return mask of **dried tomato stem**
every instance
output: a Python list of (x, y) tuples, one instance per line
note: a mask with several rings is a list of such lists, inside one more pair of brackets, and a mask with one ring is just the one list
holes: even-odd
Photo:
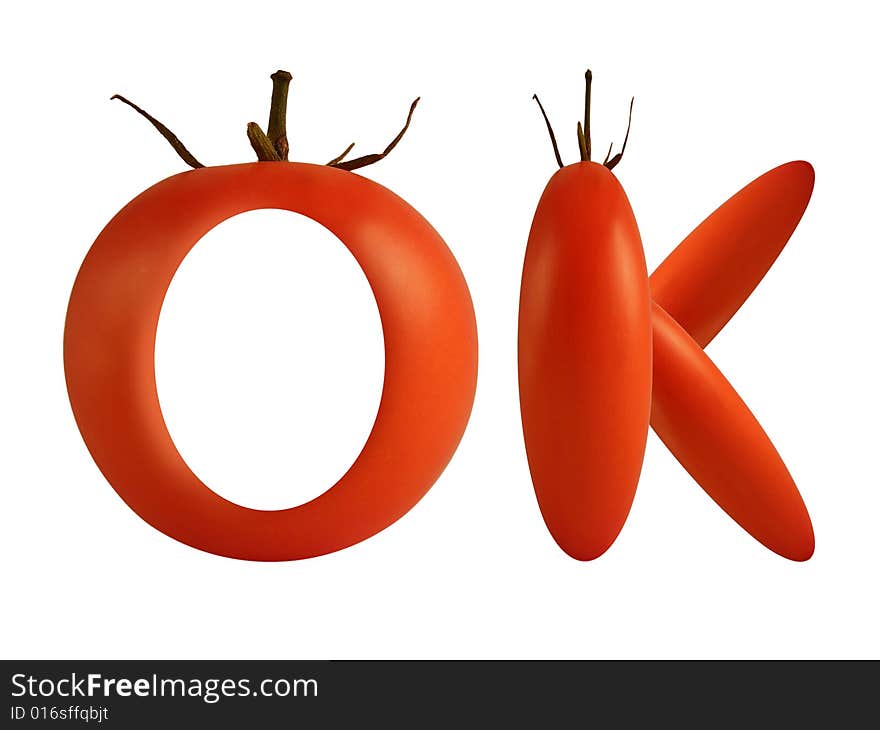
[(632, 97), (629, 109), (629, 115), (628, 124), (623, 145), (622, 144), (622, 150), (604, 164), (610, 170), (614, 168), (621, 160), (625, 151), (630, 132), (632, 117), (632, 113), (634, 101), (634, 97)]
[(404, 126), (386, 147), (383, 152), (367, 155), (347, 161), (335, 161), (330, 165), (351, 171), (378, 162), (389, 154), (396, 146), (402, 138), (408, 129), (415, 109), (421, 98), (417, 97), (411, 104)]
[(604, 159), (603, 164), (607, 166), (607, 164), (611, 156), (611, 155), (613, 148), (613, 143), (614, 142), (610, 143), (608, 151)]
[(349, 153), (353, 148), (355, 146), (355, 142), (351, 142), (342, 153), (325, 164), (328, 166), (337, 166)]
[(169, 143), (182, 160), (193, 168), (201, 168), (205, 166), (195, 158), (177, 137), (167, 127), (141, 108), (121, 95), (116, 94), (111, 97), (111, 100), (119, 100), (131, 107), (151, 123)]
[(274, 148), (280, 160), (288, 160), (289, 154), (289, 144), (286, 129), (286, 114), (288, 102), (288, 92), (292, 76), (288, 71), (278, 70), (270, 76), (273, 83), (273, 88), (270, 106), (270, 115), (266, 135)]
[(259, 161), (280, 161), (280, 158), (275, 148), (267, 136), (256, 122), (250, 122), (247, 126), (247, 136), (256, 154)]
[[(589, 69), (585, 72), (584, 120), (577, 123), (577, 136), (581, 162), (588, 162), (592, 160), (592, 149), (590, 123), (591, 103), (592, 73)], [(625, 138), (620, 152), (612, 156), (613, 142), (609, 147), (608, 152), (602, 164), (610, 170), (614, 168), (621, 160), (626, 148), (631, 128), (634, 97), (630, 101), (628, 123)], [(551, 141), (556, 161), (561, 169), (563, 166), (555, 135), (547, 115), (536, 93), (533, 98), (538, 104), (546, 125)]]
[(540, 100), (535, 93), (532, 98), (537, 102), (538, 105), (544, 120), (549, 134), (555, 157), (559, 167), (562, 168), (563, 164), (559, 151), (557, 141), (552, 126)]
[(591, 161), (591, 122), (590, 118), (591, 106), (591, 96), (592, 72), (589, 68), (585, 73), (585, 109), (583, 129), (584, 137), (584, 142), (586, 161)]
[[(288, 71), (279, 70), (271, 75), (273, 86), (267, 132), (264, 132), (257, 122), (247, 123), (247, 136), (260, 162), (288, 161), (290, 151), (286, 127), (286, 117), (289, 89), (292, 76)], [(347, 170), (353, 170), (375, 163), (387, 156), (398, 144), (408, 129), (415, 109), (420, 99), (416, 98), (411, 104), (403, 127), (382, 152), (363, 156), (352, 160), (344, 160), (355, 144), (350, 144), (341, 154), (331, 160), (327, 165)], [(169, 143), (181, 158), (194, 169), (204, 167), (166, 126), (126, 98), (117, 94), (111, 99), (118, 99), (135, 110), (149, 121)]]
[(577, 135), (580, 154), (581, 161), (590, 161), (590, 153), (587, 144), (583, 128), (580, 121), (577, 124)]

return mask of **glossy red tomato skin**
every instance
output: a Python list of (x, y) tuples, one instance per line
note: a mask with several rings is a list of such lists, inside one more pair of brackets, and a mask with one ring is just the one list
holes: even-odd
[[(73, 287), (65, 323), (64, 356), (68, 391), (78, 426), (97, 465), (123, 500), (148, 523), (181, 542), (218, 555), (251, 560), (291, 560), (312, 557), (346, 548), (384, 529), (411, 509), (438, 478), (455, 451), (468, 419), (476, 386), (477, 338), (473, 307), (463, 274), (440, 236), (416, 210), (383, 186), (348, 171), (301, 163), (263, 162), (192, 170), (161, 181), (131, 201), (106, 226), (86, 256)], [(360, 264), (376, 297), (385, 341), (385, 381), (377, 418), (366, 445), (348, 472), (323, 494), (303, 505), (285, 510), (253, 510), (227, 501), (206, 487), (185, 464), (169, 435), (158, 403), (154, 367), (156, 329), (164, 295), (179, 264), (201, 237), (220, 222), (242, 212), (266, 208), (286, 209), (311, 217), (339, 237)]]
[(809, 514), (793, 479), (773, 444), (745, 403), (699, 345), (661, 306), (653, 303), (654, 376), (652, 427), (670, 451), (722, 509), (765, 546), (782, 556), (795, 561), (807, 561), (814, 553), (815, 539)]
[(694, 339), (702, 347), (707, 346), (738, 310), (769, 270), (794, 232), (805, 211), (814, 187), (815, 175), (812, 165), (805, 161), (793, 161), (776, 167), (751, 182), (726, 201), (691, 232), (667, 257), (650, 276), (652, 296)]
[(532, 480), (542, 515), (554, 539), (567, 554), (579, 560), (591, 560), (605, 552), (616, 539), (630, 511), (642, 465), (650, 417), (652, 378), (652, 341), (650, 295), (646, 266), (637, 224), (623, 187), (609, 170), (597, 163), (580, 163), (561, 168), (550, 180), (537, 207), (527, 245), (521, 289), (518, 339), (520, 403), (525, 443)]
[(814, 168), (806, 160), (784, 163), (759, 176), (727, 200), (677, 246), (650, 277), (654, 305), (654, 408), (651, 423), (663, 442), (712, 499), (757, 540), (784, 557), (798, 561), (808, 560), (814, 552), (815, 540), (809, 513), (788, 469), (754, 416), (707, 356), (693, 346), (705, 347), (743, 304), (773, 264), (796, 229), (809, 203), (815, 180)]

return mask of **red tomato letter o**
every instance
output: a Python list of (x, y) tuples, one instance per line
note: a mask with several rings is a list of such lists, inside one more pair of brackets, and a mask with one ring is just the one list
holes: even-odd
[[(192, 170), (164, 180), (135, 198), (110, 221), (87, 254), (73, 287), (65, 325), (64, 356), (68, 392), (79, 429), (98, 467), (125, 502), (148, 523), (181, 542), (219, 555), (252, 560), (294, 560), (337, 551), (372, 536), (404, 515), (427, 491), (451, 459), (466, 426), (476, 389), (477, 339), (473, 305), (460, 268), (439, 235), (413, 208), (382, 186), (345, 170), (301, 163), (252, 163)], [(289, 509), (265, 512), (236, 505), (213, 492), (194, 475), (175, 448), (160, 412), (154, 370), (154, 349), (159, 314), (169, 284), (182, 259), (206, 232), (237, 213), (266, 208), (286, 209), (309, 217), (325, 226), (347, 246), (363, 270), (376, 297), (385, 339), (386, 368), (381, 403), (371, 434), (353, 466), (334, 486), (311, 502)]]

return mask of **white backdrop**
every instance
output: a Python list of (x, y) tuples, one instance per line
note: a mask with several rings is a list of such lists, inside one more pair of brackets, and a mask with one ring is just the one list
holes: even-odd
[[(0, 28), (3, 162), (2, 357), (2, 585), (0, 652), (4, 658), (878, 657), (878, 627), (877, 326), (877, 131), (876, 44), (866, 4), (742, 3), (720, 10), (708, 3), (546, 2), (532, 4), (284, 3), (258, 11), (237, 3), (49, 3), (8, 6)], [(164, 120), (207, 165), (251, 160), (244, 123), (266, 120), (272, 70), (292, 70), (289, 134), (295, 159), (324, 162), (355, 139), (362, 153), (379, 151), (396, 132), (413, 97), (423, 96), (409, 133), (389, 158), (363, 172), (406, 198), (439, 230), (458, 259), (471, 288), (480, 334), (480, 376), (472, 418), (457, 454), (433, 490), (401, 521), (361, 545), (310, 561), (275, 564), (238, 562), (201, 553), (163, 536), (130, 511), (102, 478), (78, 435), (65, 392), (61, 346), (66, 303), (76, 271), (91, 242), (113, 214), (141, 190), (185, 167), (149, 124), (109, 96), (121, 92)], [(811, 512), (818, 542), (815, 557), (805, 564), (788, 563), (753, 541), (711, 502), (652, 434), (631, 518), (611, 551), (591, 564), (565, 557), (544, 528), (531, 487), (520, 430), (516, 375), (516, 330), (519, 277), (531, 214), (555, 163), (532, 93), (540, 92), (568, 162), (578, 155), (575, 134), (586, 66), (594, 69), (594, 145), (622, 141), (629, 95), (637, 96), (630, 145), (617, 173), (638, 216), (650, 269), (713, 208), (760, 173), (789, 159), (808, 159), (818, 172), (814, 198), (797, 232), (769, 275), (708, 351), (760, 419), (792, 471)], [(367, 284), (343, 246), (317, 225), (279, 210), (244, 215), (213, 230), (182, 265), (163, 310), (156, 356), (160, 395), (172, 433), (193, 469), (225, 496), (254, 507), (289, 507), (324, 491), (355, 458), (375, 417), (383, 374), (381, 327)]]

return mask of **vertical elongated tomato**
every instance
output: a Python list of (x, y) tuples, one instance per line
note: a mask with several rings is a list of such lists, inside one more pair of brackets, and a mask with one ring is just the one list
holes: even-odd
[(636, 489), (645, 450), (651, 402), (652, 344), (649, 288), (645, 260), (637, 224), (625, 192), (612, 172), (600, 163), (580, 162), (562, 168), (551, 178), (538, 204), (527, 244), (521, 288), (518, 343), (521, 414), (530, 471), (543, 518), (559, 546), (575, 559), (588, 560), (598, 557), (614, 542), (628, 515)]

